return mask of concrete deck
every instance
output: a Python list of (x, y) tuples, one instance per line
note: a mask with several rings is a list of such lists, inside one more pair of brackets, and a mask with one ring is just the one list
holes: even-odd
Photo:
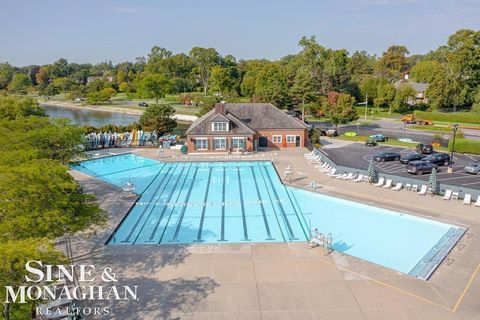
[[(292, 165), (295, 173), (292, 184), (303, 188), (313, 179), (321, 186), (317, 191), (433, 218), (469, 226), (470, 238), (464, 237), (450, 254), (450, 265), (445, 261), (428, 281), (419, 280), (359, 259), (335, 252), (326, 256), (321, 248), (309, 250), (304, 243), (229, 245), (149, 246), (104, 246), (105, 242), (137, 197), (77, 172), (71, 172), (84, 186), (85, 190), (96, 194), (101, 205), (109, 214), (109, 230), (100, 231), (93, 237), (76, 236), (71, 240), (75, 263), (94, 264), (98, 270), (109, 266), (117, 273), (118, 285), (138, 285), (139, 301), (115, 302), (94, 302), (91, 306), (110, 306), (109, 319), (291, 319), (299, 320), (308, 319), (473, 319), (480, 319), (480, 276), (478, 276), (480, 261), (480, 227), (479, 223), (480, 209), (462, 205), (460, 201), (443, 201), (438, 197), (422, 197), (408, 191), (396, 192), (367, 185), (329, 179), (319, 172), (302, 156), (306, 149), (290, 149), (276, 152), (273, 160), (280, 176), (288, 165)], [(137, 149), (135, 153), (156, 158), (156, 149)]]

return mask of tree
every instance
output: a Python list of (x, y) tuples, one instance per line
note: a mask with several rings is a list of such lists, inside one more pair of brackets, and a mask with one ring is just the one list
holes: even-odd
[(113, 96), (117, 93), (116, 92), (115, 90), (111, 88), (105, 88), (101, 90), (96, 92), (91, 92), (87, 94), (87, 103), (90, 104), (102, 104), (108, 101)]
[(217, 51), (213, 48), (207, 48), (195, 47), (190, 50), (189, 56), (195, 64), (195, 67), (194, 71), (197, 75), (199, 81), (203, 87), (204, 95), (207, 95), (212, 67), (220, 64), (220, 56)]
[(164, 97), (166, 93), (170, 91), (170, 84), (166, 77), (160, 74), (149, 74), (142, 79), (139, 84), (140, 90), (146, 93), (150, 97), (154, 98), (157, 104), (160, 99)]
[(38, 73), (36, 75), (36, 81), (38, 85), (40, 85), (44, 84), (45, 86), (49, 84), (51, 80), (51, 66), (44, 66), (40, 68)]
[(4, 97), (0, 97), (0, 119), (13, 120), (31, 116), (42, 117), (46, 116), (45, 110), (37, 104), (34, 99), (30, 98), (16, 98), (9, 96)]
[(382, 84), (377, 87), (377, 98), (375, 98), (374, 102), (377, 109), (377, 111), (380, 106), (388, 105), (389, 107), (389, 114), (391, 114), (392, 110), (392, 103), (394, 99), (396, 94), (396, 90), (394, 85), (390, 83), (384, 83), (386, 84)]
[(163, 104), (155, 104), (147, 107), (144, 112), (141, 116), (139, 121), (143, 129), (150, 131), (156, 130), (160, 135), (170, 132), (176, 127), (176, 120), (172, 117), (175, 113), (175, 109), (171, 105)]
[(317, 93), (315, 89), (311, 80), (311, 76), (309, 72), (305, 68), (298, 70), (298, 71), (294, 79), (293, 84), (290, 89), (290, 93), (295, 103), (300, 105), (302, 110), (302, 121), (306, 120), (305, 119), (305, 105), (311, 103), (317, 97)]
[(418, 82), (432, 83), (435, 77), (439, 74), (443, 74), (442, 66), (439, 62), (430, 60), (426, 60), (418, 63), (411, 69), (410, 74), (413, 79)]
[(326, 117), (330, 118), (330, 121), (335, 124), (335, 128), (339, 124), (347, 123), (358, 119), (358, 115), (356, 110), (354, 106), (355, 100), (351, 95), (343, 93), (334, 92), (330, 92), (327, 97), (322, 97), (321, 102), (321, 107)]
[(371, 56), (365, 51), (356, 51), (350, 58), (348, 61), (348, 65), (347, 67), (352, 78), (356, 81), (360, 81), (367, 75), (372, 75), (374, 71), (375, 63), (376, 65), (376, 60), (375, 56)]
[(0, 90), (2, 89), (6, 89), (9, 82), (11, 81), (15, 71), (13, 67), (8, 63), (0, 63)]
[(210, 91), (217, 93), (223, 94), (235, 92), (237, 84), (237, 80), (234, 74), (230, 68), (227, 68), (218, 66), (214, 66), (211, 71), (211, 84)]
[[(416, 92), (414, 88), (411, 85), (407, 84), (402, 84), (397, 88), (394, 99), (393, 104), (394, 109), (398, 111), (402, 111), (406, 109), (410, 108), (410, 106), (414, 104), (415, 100)], [(391, 107), (390, 110), (392, 109)]]
[(378, 180), (378, 173), (375, 169), (375, 167), (372, 159), (371, 161), (370, 159), (368, 168), (367, 173), (367, 174), (369, 178), (369, 182), (372, 183), (376, 183)]
[(32, 84), (28, 76), (22, 73), (18, 74), (15, 74), (12, 79), (8, 86), (8, 90), (17, 93), (26, 94), (28, 89)]
[(437, 175), (437, 171), (436, 167), (433, 167), (431, 173), (429, 177), (429, 183), (428, 181), (430, 191), (431, 191), (432, 196), (438, 193), (439, 185), (438, 187)]
[(405, 72), (408, 66), (406, 62), (406, 55), (410, 53), (405, 46), (393, 45), (388, 48), (386, 52), (384, 52), (382, 56), (379, 60), (376, 66), (376, 71), (379, 75), (387, 78), (391, 80), (397, 79), (401, 77), (401, 72)]
[(278, 64), (266, 65), (257, 75), (255, 88), (255, 99), (262, 102), (267, 102), (275, 104), (279, 108), (283, 109), (288, 107), (290, 105), (290, 101), (288, 93), (288, 85), (287, 80)]
[(67, 60), (63, 58), (61, 58), (55, 62), (54, 63), (51, 67), (51, 74), (54, 78), (58, 78), (69, 77), (72, 71), (72, 69)]

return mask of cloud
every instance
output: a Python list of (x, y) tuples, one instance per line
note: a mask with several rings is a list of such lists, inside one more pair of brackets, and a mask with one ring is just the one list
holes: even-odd
[(112, 5), (107, 6), (113, 11), (115, 12), (127, 14), (135, 14), (139, 12), (140, 11), (139, 8), (131, 7), (127, 7)]

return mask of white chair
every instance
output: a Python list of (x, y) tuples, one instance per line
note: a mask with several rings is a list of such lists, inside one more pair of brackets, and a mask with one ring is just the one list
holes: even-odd
[(359, 174), (358, 177), (352, 180), (354, 182), (361, 182), (363, 180), (364, 176), (363, 174)]
[(376, 184), (374, 184), (374, 186), (379, 187), (380, 187), (384, 184), (385, 178), (383, 177), (382, 176)]
[(331, 178), (342, 179), (346, 177), (347, 175), (347, 173), (342, 173), (344, 174), (335, 174), (330, 176)]
[(412, 184), (408, 183), (405, 185), (405, 190), (411, 190), (412, 186)]
[(464, 198), (462, 203), (465, 205), (470, 205), (471, 203), (471, 194), (465, 194)]
[(450, 199), (452, 195), (452, 190), (448, 189), (447, 189), (444, 196), (443, 195), (442, 200), (450, 200)]
[(414, 184), (413, 183), (411, 190), (411, 191), (416, 192), (418, 191), (418, 185)]
[(314, 180), (313, 179), (310, 183), (310, 184), (307, 185), (306, 188), (314, 190), (316, 189), (316, 184)]
[(403, 183), (402, 185), (402, 183), (398, 182), (392, 190), (396, 191), (400, 191), (402, 188)]
[(417, 193), (420, 195), (426, 195), (426, 194), (428, 190), (428, 186), (426, 185), (422, 185), (422, 186), (419, 192)]
[(386, 184), (382, 187), (388, 189), (392, 187), (392, 179), (388, 179), (386, 182)]
[(350, 172), (346, 177), (342, 178), (344, 180), (352, 180), (354, 178), (354, 174)]
[(480, 194), (478, 197), (477, 195), (477, 200), (476, 201), (473, 205), (477, 207), (480, 207)]
[(452, 195), (452, 199), (458, 200), (459, 196), (459, 192), (453, 192)]
[(335, 175), (336, 171), (336, 168), (333, 168), (330, 172), (326, 173), (327, 176), (331, 176)]
[(318, 155), (317, 155), (313, 157), (308, 159), (310, 161), (308, 162), (313, 162), (319, 160), (321, 157)]
[(310, 151), (312, 152), (306, 153), (304, 155), (305, 157), (309, 157), (314, 155), (315, 154), (315, 150)]

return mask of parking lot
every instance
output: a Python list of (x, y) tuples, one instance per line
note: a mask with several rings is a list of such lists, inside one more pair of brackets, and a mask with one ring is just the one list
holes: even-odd
[[(324, 150), (330, 159), (339, 165), (349, 167), (367, 170), (370, 161), (374, 154), (385, 151), (396, 152), (405, 155), (411, 153), (415, 153), (414, 149), (402, 147), (379, 146), (373, 147), (367, 147), (361, 143), (354, 143), (339, 148), (335, 148)], [(460, 186), (477, 189), (480, 189), (480, 175), (473, 175), (464, 172), (464, 166), (473, 162), (480, 162), (480, 156), (456, 154), (454, 156), (453, 173), (447, 173), (447, 167), (439, 166), (439, 171), (437, 175), (437, 180), (441, 183)], [(378, 172), (408, 177), (412, 177), (423, 180), (428, 181), (430, 174), (425, 174), (421, 176), (412, 175), (406, 171), (406, 165), (402, 164), (398, 161), (388, 161), (386, 162), (375, 162)]]

